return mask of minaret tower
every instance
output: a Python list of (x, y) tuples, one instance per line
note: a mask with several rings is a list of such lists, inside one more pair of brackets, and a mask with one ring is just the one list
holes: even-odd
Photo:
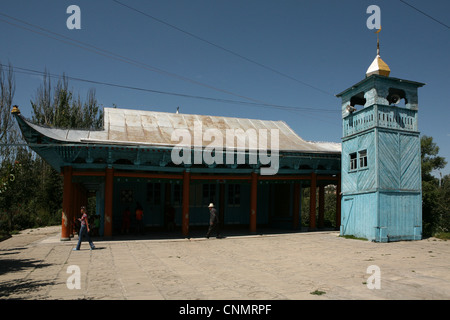
[(341, 179), (342, 189), (340, 234), (351, 235), (379, 242), (406, 240), (420, 240), (422, 235), (421, 168), (420, 139), (418, 128), (418, 88), (425, 84), (417, 82), (390, 77), (390, 68), (380, 57), (379, 30), (377, 36), (377, 55), (367, 70), (365, 79), (337, 95), (342, 101), (343, 136), (342, 141)]

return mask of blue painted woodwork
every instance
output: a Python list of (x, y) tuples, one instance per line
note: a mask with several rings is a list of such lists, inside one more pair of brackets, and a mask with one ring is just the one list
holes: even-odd
[(342, 190), (340, 235), (352, 235), (379, 242), (421, 239), (422, 226), (421, 173), (420, 140), (417, 122), (418, 102), (418, 88), (425, 84), (411, 81), (377, 75), (372, 75), (338, 95), (342, 100), (343, 133), (341, 163)]
[[(33, 124), (21, 116), (19, 111), (14, 114), (27, 144), (57, 171), (61, 173), (63, 167), (70, 166), (74, 173), (83, 173), (72, 176), (72, 181), (82, 184), (86, 190), (96, 192), (96, 213), (101, 215), (100, 235), (103, 235), (105, 222), (105, 175), (94, 176), (86, 173), (105, 173), (106, 168), (113, 168), (115, 172), (150, 172), (164, 174), (176, 173), (180, 174), (187, 170), (194, 174), (217, 175), (249, 175), (253, 172), (260, 173), (261, 163), (250, 164), (248, 152), (245, 164), (208, 165), (204, 163), (191, 165), (174, 165), (171, 161), (171, 147), (159, 145), (144, 145), (113, 141), (75, 142), (69, 139), (70, 131), (54, 128), (45, 128)], [(120, 232), (122, 221), (122, 213), (128, 205), (133, 217), (137, 200), (144, 207), (144, 225), (154, 227), (162, 227), (164, 223), (164, 207), (166, 188), (169, 184), (171, 197), (175, 194), (175, 187), (184, 184), (182, 179), (165, 178), (160, 181), (144, 178), (128, 178), (120, 176), (113, 179), (112, 227), (114, 233)], [(292, 228), (294, 214), (299, 216), (299, 212), (293, 214), (294, 180), (259, 181), (257, 189), (257, 224)], [(278, 175), (286, 176), (293, 175), (311, 175), (312, 171), (319, 177), (339, 175), (341, 164), (341, 154), (334, 146), (331, 152), (324, 146), (320, 151), (307, 149), (303, 151), (295, 150), (280, 150)], [(194, 185), (215, 184), (217, 189), (215, 203), (219, 206), (218, 191), (221, 184), (225, 185), (225, 195), (224, 221), (225, 225), (237, 224), (241, 225), (250, 224), (250, 182), (243, 180), (228, 180), (223, 181), (213, 180), (203, 181), (199, 180), (191, 181), (191, 196)], [(209, 219), (207, 203), (194, 204), (190, 200), (189, 213), (189, 225), (207, 226)], [(159, 204), (147, 201), (147, 183), (160, 183)], [(240, 186), (240, 205), (228, 203), (229, 194), (226, 186), (234, 183)], [(176, 226), (182, 226), (182, 214), (181, 202), (174, 205)], [(132, 192), (132, 201), (126, 202), (121, 200), (121, 193), (124, 189)], [(309, 187), (310, 181), (304, 179), (295, 181), (305, 187)], [(321, 184), (336, 184), (336, 179), (328, 180), (320, 179)], [(273, 189), (284, 190), (275, 194)], [(278, 188), (278, 184), (286, 184), (283, 188)], [(51, 138), (56, 136), (64, 138)]]

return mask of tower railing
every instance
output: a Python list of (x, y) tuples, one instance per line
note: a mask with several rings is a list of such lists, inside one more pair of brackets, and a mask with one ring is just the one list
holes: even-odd
[(357, 111), (349, 115), (343, 119), (343, 136), (345, 137), (373, 128), (374, 126), (408, 131), (417, 131), (418, 129), (417, 120), (415, 111), (403, 108), (393, 108), (389, 106), (379, 105), (374, 105)]

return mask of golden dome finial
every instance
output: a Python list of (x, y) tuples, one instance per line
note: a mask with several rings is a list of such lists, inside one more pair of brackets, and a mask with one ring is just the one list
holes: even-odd
[(20, 114), (20, 111), (17, 105), (14, 105), (11, 111), (12, 114)]
[(381, 27), (380, 25), (380, 29), (376, 31), (377, 37), (377, 55), (370, 66), (369, 67), (366, 72), (366, 77), (371, 76), (369, 75), (375, 74), (382, 75), (388, 77), (390, 73), (390, 69), (388, 65), (381, 59), (380, 55), (379, 36), (379, 32), (381, 31)]

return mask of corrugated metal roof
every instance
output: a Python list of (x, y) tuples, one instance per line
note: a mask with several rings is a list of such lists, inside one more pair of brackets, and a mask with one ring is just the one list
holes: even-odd
[[(263, 141), (266, 136), (270, 148), (271, 130), (277, 129), (279, 134), (279, 151), (325, 152), (337, 153), (341, 152), (341, 145), (337, 143), (325, 142), (313, 142), (302, 140), (284, 121), (273, 121), (239, 118), (160, 112), (126, 109), (104, 108), (104, 129), (99, 131), (45, 128), (37, 125), (30, 124), (34, 129), (47, 136), (56, 140), (79, 143), (119, 144), (130, 145), (175, 146), (179, 141), (172, 141), (172, 134), (175, 129), (184, 129), (192, 138), (192, 144), (194, 144), (194, 136), (200, 137), (209, 129), (215, 129), (217, 133), (221, 133), (224, 143), (228, 142), (226, 138), (227, 130), (241, 129), (245, 132), (250, 129), (255, 130), (257, 141), (253, 141), (251, 135), (245, 135), (250, 138), (246, 146)], [(210, 145), (211, 141), (201, 140), (203, 147)], [(262, 137), (257, 134), (263, 132)], [(260, 131), (264, 128), (268, 131)], [(235, 146), (231, 143), (230, 147)], [(199, 134), (201, 129), (202, 135)]]

